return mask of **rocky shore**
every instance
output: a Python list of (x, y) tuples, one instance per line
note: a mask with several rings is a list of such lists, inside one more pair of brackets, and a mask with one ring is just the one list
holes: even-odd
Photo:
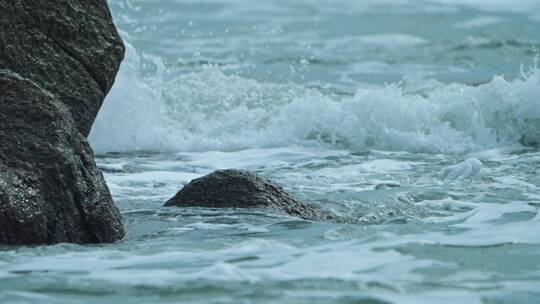
[(51, 244), (63, 242), (78, 243), (96, 243), (115, 242), (125, 236), (119, 212), (114, 205), (111, 196), (101, 173), (96, 166), (86, 138), (102, 103), (113, 83), (124, 53), (124, 47), (115, 27), (106, 1), (59, 0), (53, 2), (45, 0), (0, 0), (0, 106), (0, 244)]

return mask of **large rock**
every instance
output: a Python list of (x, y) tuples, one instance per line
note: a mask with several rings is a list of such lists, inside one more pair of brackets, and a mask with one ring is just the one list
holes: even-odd
[(91, 150), (84, 136), (78, 132), (76, 125), (66, 106), (60, 102), (50, 93), (33, 82), (7, 70), (0, 70), (0, 244), (49, 244), (62, 242), (85, 243), (113, 242), (122, 238), (124, 233), (119, 212), (113, 204), (110, 194), (100, 171), (96, 168)]
[(0, 244), (49, 244), (61, 242), (88, 243), (114, 242), (122, 238), (124, 233), (119, 212), (114, 205), (102, 175), (95, 165), (92, 152), (86, 140), (99, 109), (113, 82), (124, 54), (124, 47), (113, 23), (106, 0), (0, 0)]
[(124, 54), (124, 47), (113, 23), (106, 0), (0, 0), (0, 69), (8, 69), (33, 81), (41, 87), (57, 96), (68, 108), (73, 116), (80, 132), (87, 136), (105, 96), (111, 87)]
[(308, 204), (301, 203), (286, 192), (278, 185), (257, 175), (244, 170), (229, 169), (225, 170), (219, 170), (205, 176), (193, 180), (183, 188), (172, 198), (164, 206), (195, 207), (220, 208), (269, 208), (282, 211), (288, 214), (308, 220), (316, 220), (320, 218), (317, 209)]

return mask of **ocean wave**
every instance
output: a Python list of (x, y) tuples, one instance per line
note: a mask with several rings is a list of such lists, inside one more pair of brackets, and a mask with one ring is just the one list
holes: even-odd
[[(359, 151), (371, 149), (437, 153), (459, 153), (511, 145), (540, 142), (540, 72), (536, 66), (523, 73), (521, 78), (510, 81), (498, 76), (488, 83), (478, 86), (470, 86), (459, 84), (442, 84), (431, 81), (428, 89), (415, 91), (405, 82), (367, 89), (358, 89), (354, 96), (334, 95), (293, 83), (283, 84), (269, 83), (226, 74), (218, 67), (209, 66), (167, 81), (163, 80), (163, 66), (157, 59), (140, 57), (128, 43), (127, 58), (121, 69), (114, 87), (99, 114), (89, 139), (96, 152), (147, 150), (176, 152), (181, 151), (233, 150), (297, 145), (302, 146), (331, 146)], [(157, 68), (153, 76), (142, 76), (143, 62), (152, 62)]]

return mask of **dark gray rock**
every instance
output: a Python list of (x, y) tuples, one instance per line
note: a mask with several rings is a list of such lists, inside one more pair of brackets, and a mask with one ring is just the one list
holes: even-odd
[(244, 170), (229, 169), (225, 170), (219, 170), (205, 176), (193, 180), (176, 194), (173, 198), (166, 202), (165, 206), (194, 207), (219, 208), (269, 208), (279, 210), (296, 217), (308, 220), (315, 220), (319, 219), (319, 214), (317, 209), (309, 204), (301, 203), (286, 192), (278, 185), (253, 173)]
[(92, 152), (86, 140), (99, 109), (113, 82), (124, 55), (124, 47), (113, 23), (106, 0), (0, 0), (0, 244), (49, 244), (61, 242), (88, 243), (114, 242), (122, 238), (124, 233), (119, 212), (114, 205), (102, 175), (95, 165)]
[(527, 147), (540, 147), (540, 140), (538, 140), (540, 137), (540, 131), (535, 135), (537, 136), (526, 135), (522, 135), (519, 141), (520, 144)]
[(8, 69), (35, 82), (44, 89), (52, 93), (67, 106), (73, 116), (79, 130), (83, 135), (88, 136), (93, 122), (106, 95), (111, 87), (124, 55), (124, 47), (113, 23), (106, 0), (0, 0), (0, 69)]
[(522, 134), (519, 140), (519, 143), (527, 147), (536, 147), (536, 148), (540, 147), (540, 119), (536, 118), (524, 118), (523, 125), (521, 129)]
[(375, 188), (375, 190), (383, 190), (392, 188), (396, 188), (401, 187), (401, 184), (396, 182), (384, 182), (386, 183), (381, 183), (376, 185)]
[(0, 244), (16, 245), (21, 244), (49, 244), (62, 242), (83, 243), (94, 243), (113, 242), (122, 238), (124, 233), (119, 212), (113, 204), (111, 197), (102, 175), (95, 165), (92, 152), (84, 136), (78, 132), (77, 127), (67, 107), (53, 95), (32, 81), (7, 70), (0, 70)]

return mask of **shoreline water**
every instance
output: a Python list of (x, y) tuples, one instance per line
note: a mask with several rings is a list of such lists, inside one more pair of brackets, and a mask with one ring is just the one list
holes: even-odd
[[(125, 222), (127, 238), (115, 244), (100, 246), (58, 245), (47, 247), (10, 247), (0, 250), (0, 302), (5, 303), (273, 303), (537, 303), (540, 280), (540, 238), (537, 233), (540, 227), (540, 150), (520, 145), (521, 135), (540, 138), (540, 75), (535, 59), (539, 47), (537, 1), (518, 1), (509, 6), (506, 2), (449, 0), (349, 1), (271, 1), (109, 0), (113, 16), (126, 42), (127, 57), (90, 136), (96, 159)], [(316, 204), (344, 219), (342, 223), (310, 222), (261, 210), (186, 208), (162, 208), (163, 204), (193, 178), (224, 168), (248, 169), (275, 181), (303, 201)], [(481, 162), (480, 172), (467, 171), (466, 165), (477, 166)]]

